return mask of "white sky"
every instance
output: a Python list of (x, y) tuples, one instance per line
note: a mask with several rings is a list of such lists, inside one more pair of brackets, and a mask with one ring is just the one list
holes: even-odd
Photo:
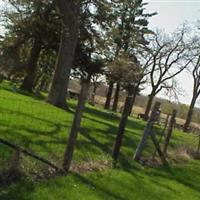
[[(173, 32), (175, 29), (186, 21), (190, 24), (196, 24), (197, 20), (200, 20), (200, 0), (144, 0), (144, 2), (148, 2), (149, 3), (146, 7), (148, 12), (155, 12), (155, 11), (159, 14), (151, 18), (150, 23), (150, 27), (153, 28), (157, 27), (161, 29), (163, 29), (167, 32)], [(193, 83), (192, 78), (189, 74), (185, 72), (177, 77), (179, 83), (184, 91), (185, 91), (183, 95), (179, 97), (181, 102), (188, 104), (190, 103), (192, 92)], [(148, 90), (143, 93), (147, 94)], [(162, 93), (159, 96), (163, 97)]]
[[(6, 3), (2, 0), (0, 0), (0, 19), (1, 17), (1, 12), (7, 8), (7, 7)], [(1, 22), (0, 24), (0, 34), (3, 34), (4, 32)]]

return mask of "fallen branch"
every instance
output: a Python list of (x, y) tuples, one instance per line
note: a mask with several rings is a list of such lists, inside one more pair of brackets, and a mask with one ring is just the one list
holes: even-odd
[(7, 141), (1, 138), (0, 139), (0, 143), (1, 143), (13, 149), (17, 150), (22, 153), (33, 158), (38, 160), (48, 165), (57, 171), (62, 171), (62, 169), (49, 161), (37, 155), (36, 154), (29, 151), (20, 147), (17, 145)]

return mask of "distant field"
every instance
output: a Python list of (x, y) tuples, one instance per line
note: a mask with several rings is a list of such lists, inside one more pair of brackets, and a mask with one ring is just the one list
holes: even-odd
[[(137, 114), (141, 113), (145, 113), (143, 112), (145, 111), (143, 107), (135, 106), (134, 105), (132, 112), (133, 115), (137, 116)], [(95, 98), (96, 103), (102, 106), (104, 105), (105, 101), (105, 97), (97, 96)], [(183, 125), (185, 123), (185, 119), (182, 119), (177, 117), (176, 120), (178, 124)], [(194, 127), (200, 128), (200, 124), (192, 122), (191, 125)], [(119, 111), (120, 109), (123, 105), (123, 102), (119, 102), (118, 107)], [(166, 114), (164, 114), (162, 113), (161, 117), (164, 118), (166, 118)]]

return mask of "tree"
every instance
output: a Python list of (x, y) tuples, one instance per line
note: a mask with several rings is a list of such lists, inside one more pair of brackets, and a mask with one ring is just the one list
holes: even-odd
[(42, 46), (40, 38), (38, 38), (33, 41), (33, 45), (30, 52), (30, 56), (28, 60), (27, 65), (28, 66), (26, 71), (27, 75), (25, 77), (21, 86), (21, 89), (29, 92), (33, 92), (32, 91), (34, 84), (36, 76), (37, 70), (37, 64), (40, 54), (42, 47)]
[(37, 93), (41, 91), (43, 91), (48, 92), (49, 86), (51, 82), (52, 77), (54, 72), (54, 68), (56, 60), (56, 54), (57, 54), (55, 50), (51, 49), (45, 49), (41, 51), (39, 60), (38, 61), (38, 67), (36, 79), (34, 85), (35, 90)]
[[(80, 32), (85, 34), (80, 34), (78, 40), (77, 44), (75, 57), (74, 62), (73, 74), (81, 79), (82, 86), (81, 88), (81, 92), (79, 96), (78, 103), (74, 117), (68, 140), (67, 145), (64, 156), (63, 167), (65, 171), (69, 170), (72, 160), (74, 150), (79, 129), (81, 125), (81, 120), (85, 106), (91, 81), (92, 76), (96, 76), (103, 73), (104, 69), (104, 61), (101, 54), (102, 50), (104, 46), (102, 46), (103, 41), (103, 37), (101, 37), (102, 32), (97, 29), (93, 29), (94, 25), (91, 19), (90, 7), (86, 6), (85, 9), (85, 15), (82, 15), (82, 23), (80, 27)], [(99, 13), (98, 9), (95, 13)], [(95, 16), (95, 14), (91, 16)]]
[(173, 88), (174, 78), (184, 70), (189, 65), (191, 61), (186, 59), (186, 55), (188, 46), (187, 45), (184, 40), (185, 32), (184, 27), (181, 31), (172, 35), (171, 38), (165, 38), (163, 39), (161, 35), (157, 33), (157, 34), (154, 35), (153, 40), (150, 47), (151, 48), (150, 53), (149, 55), (151, 60), (153, 61), (151, 66), (150, 67), (150, 75), (151, 91), (148, 97), (148, 101), (145, 112), (144, 117), (145, 120), (147, 120), (149, 115), (150, 110), (155, 96), (164, 89), (169, 89)]
[(129, 57), (127, 54), (119, 56), (118, 57), (113, 63), (113, 66), (112, 64), (110, 69), (114, 71), (112, 72), (118, 79), (127, 92), (127, 96), (124, 104), (124, 108), (121, 117), (120, 122), (118, 128), (117, 134), (113, 148), (112, 155), (113, 159), (116, 161), (118, 158), (121, 146), (127, 120), (128, 118), (131, 105), (131, 101), (133, 93), (133, 88), (134, 90), (133, 84), (138, 81), (139, 76), (140, 78), (141, 69), (137, 60), (135, 57)]
[[(109, 57), (110, 61), (114, 60), (121, 52), (125, 52), (129, 54), (135, 54), (138, 48), (148, 44), (148, 42), (145, 38), (145, 34), (149, 34), (153, 33), (148, 29), (148, 19), (157, 13), (145, 13), (145, 7), (147, 4), (142, 2), (142, 0), (138, 0), (134, 1), (130, 0), (126, 1), (117, 0), (112, 2), (112, 8), (110, 14), (110, 25), (107, 32), (107, 41), (106, 43), (109, 49), (107, 57)], [(117, 80), (112, 80), (110, 72), (108, 76), (109, 82), (109, 87), (107, 95), (106, 102), (104, 108), (109, 109), (113, 87), (113, 85), (116, 81), (116, 88), (115, 92), (113, 105), (112, 110), (115, 111), (117, 110), (118, 98), (119, 100), (120, 82)]]
[[(191, 66), (189, 70), (191, 72), (193, 79), (193, 89), (192, 98), (187, 115), (185, 123), (183, 129), (184, 132), (188, 132), (190, 127), (190, 124), (192, 120), (193, 111), (195, 106), (195, 104), (200, 94), (200, 59), (199, 50), (199, 46), (197, 47), (193, 47), (193, 52), (194, 56), (191, 56)], [(192, 43), (196, 45), (197, 43), (198, 45), (198, 41), (193, 41)]]
[(94, 106), (95, 106), (95, 96), (98, 88), (103, 82), (103, 78), (101, 74), (96, 74), (94, 75), (93, 75), (91, 79), (92, 91), (91, 91), (89, 103)]
[(110, 80), (109, 83), (106, 97), (106, 101), (104, 107), (104, 109), (108, 109), (109, 110), (111, 102), (113, 90), (114, 85), (113, 81)]
[(85, 106), (86, 101), (88, 96), (89, 87), (90, 87), (91, 76), (102, 72), (103, 63), (99, 60), (95, 60), (91, 59), (90, 64), (89, 62), (86, 66), (82, 66), (84, 71), (81, 72), (83, 73), (81, 76), (81, 83), (82, 85), (81, 90), (78, 101), (78, 105), (77, 105), (73, 121), (68, 140), (67, 145), (64, 156), (63, 167), (64, 170), (67, 171), (69, 170), (72, 160), (74, 150), (78, 133), (81, 125), (81, 120)]
[(77, 44), (79, 36), (87, 38), (88, 30), (82, 33), (80, 30), (80, 26), (83, 24), (87, 26), (87, 24), (81, 22), (84, 18), (88, 18), (88, 22), (93, 24), (93, 29), (100, 30), (102, 31), (102, 27), (104, 27), (104, 20), (106, 19), (107, 5), (107, 0), (100, 1), (100, 0), (96, 1), (82, 0), (84, 1), (76, 0), (72, 0), (68, 1), (62, 0), (58, 0), (57, 3), (60, 13), (62, 17), (62, 27), (63, 25), (61, 36), (61, 40), (60, 47), (57, 60), (56, 67), (51, 87), (48, 98), (48, 102), (54, 105), (62, 108), (66, 107), (66, 95), (67, 87), (71, 69), (73, 65), (73, 61), (75, 56), (75, 51)]
[(116, 112), (118, 107), (119, 96), (120, 92), (120, 82), (117, 82), (116, 85), (115, 91), (113, 104), (112, 108), (113, 109), (111, 110)]
[(78, 39), (79, 29), (79, 21), (81, 5), (81, 1), (79, 0), (71, 0), (67, 1), (63, 0), (57, 0), (57, 6), (62, 17), (62, 28), (60, 46), (56, 64), (52, 83), (48, 97), (48, 102), (58, 107), (65, 108), (66, 108), (66, 98), (67, 86), (70, 74), (70, 71), (72, 67), (75, 51)]
[(141, 52), (137, 54), (137, 58), (140, 60), (140, 64), (141, 68), (140, 71), (140, 75), (138, 77), (137, 81), (134, 82), (133, 89), (133, 95), (131, 99), (131, 104), (129, 112), (129, 115), (131, 115), (132, 110), (137, 96), (144, 87), (141, 86), (146, 83), (147, 83), (149, 73), (149, 68), (152, 63), (151, 59), (148, 55), (149, 53), (147, 48), (143, 48), (139, 51)]
[[(14, 63), (17, 63), (11, 66), (18, 71), (24, 72), (24, 77), (22, 82), (21, 89), (32, 92), (34, 87), (38, 69), (39, 69), (38, 62), (41, 52), (45, 49), (50, 49), (57, 50), (57, 39), (58, 37), (57, 30), (59, 30), (59, 23), (57, 23), (57, 16), (55, 12), (55, 7), (53, 1), (44, 2), (38, 1), (18, 1), (8, 0), (9, 4), (14, 8), (9, 10), (4, 13), (4, 18), (7, 22), (5, 26), (6, 32), (4, 39), (5, 44), (4, 49), (4, 57), (10, 56)], [(5, 66), (9, 66), (8, 61)]]

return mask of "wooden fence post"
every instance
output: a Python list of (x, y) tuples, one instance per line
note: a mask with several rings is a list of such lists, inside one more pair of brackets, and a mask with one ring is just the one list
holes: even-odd
[(11, 157), (10, 162), (9, 173), (15, 176), (17, 176), (19, 172), (20, 157), (20, 151), (19, 149), (15, 149), (12, 154)]
[(138, 161), (140, 158), (142, 154), (142, 152), (146, 144), (146, 142), (148, 138), (152, 131), (154, 123), (155, 123), (157, 119), (159, 114), (159, 110), (161, 103), (159, 102), (155, 102), (151, 115), (148, 121), (147, 125), (145, 129), (142, 137), (136, 149), (135, 153), (133, 157), (134, 160)]
[(165, 157), (160, 147), (159, 143), (156, 138), (155, 134), (152, 132), (151, 133), (151, 138), (153, 142), (153, 144), (154, 144), (159, 156), (160, 156), (161, 160), (164, 166), (165, 165), (167, 167), (169, 167), (169, 165), (166, 159), (165, 158)]
[(163, 151), (164, 156), (166, 157), (167, 153), (167, 151), (171, 137), (174, 126), (176, 119), (177, 110), (174, 109), (170, 120), (169, 127), (168, 125), (167, 131), (165, 137)]
[[(160, 144), (162, 141), (162, 139), (165, 134), (166, 129), (168, 125), (170, 115), (168, 114), (165, 120), (164, 127), (161, 134), (160, 138), (158, 142)], [(156, 147), (155, 150), (152, 155), (151, 159), (153, 160), (155, 158), (157, 151)]]

